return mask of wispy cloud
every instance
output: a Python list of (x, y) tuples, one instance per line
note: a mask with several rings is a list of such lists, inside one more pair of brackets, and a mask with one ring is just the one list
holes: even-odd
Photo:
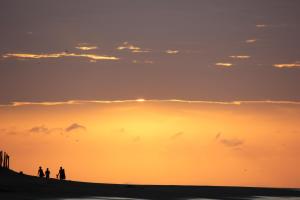
[(98, 49), (98, 47), (96, 46), (78, 46), (74, 48), (85, 51)]
[(277, 68), (299, 68), (300, 67), (300, 63), (298, 62), (294, 63), (282, 64), (274, 64), (273, 66)]
[(31, 130), (30, 128), (28, 132), (31, 133), (36, 133), (40, 134), (41, 133), (46, 134), (50, 133), (51, 130), (48, 128), (44, 126), (34, 126), (36, 127), (32, 127)]
[(234, 64), (230, 63), (217, 63), (214, 65), (218, 66), (223, 67), (230, 67)]
[(256, 27), (259, 28), (264, 28), (269, 26), (266, 24), (256, 24)]
[(69, 133), (76, 130), (81, 130), (85, 131), (87, 130), (85, 126), (75, 123), (74, 123), (64, 128), (53, 128), (42, 125), (33, 126), (32, 128), (23, 130), (12, 128), (6, 129), (2, 129), (5, 131), (0, 131), (4, 133), (4, 134), (15, 135), (21, 135), (19, 134), (27, 135), (31, 135), (29, 134), (36, 135), (45, 135), (54, 133), (62, 135), (64, 135), (67, 133)]
[(5, 58), (12, 58), (31, 59), (38, 59), (53, 58), (72, 57), (80, 57), (87, 58), (93, 60), (119, 60), (120, 58), (113, 56), (100, 55), (92, 54), (80, 54), (72, 53), (62, 52), (60, 53), (43, 54), (39, 54), (21, 53), (8, 53), (3, 55), (2, 57)]
[(184, 134), (184, 132), (180, 132), (176, 133), (169, 138), (172, 140), (176, 139)]
[(235, 147), (240, 146), (244, 144), (244, 141), (243, 141), (239, 139), (222, 139), (220, 142), (224, 145), (228, 147)]
[(58, 102), (13, 102), (11, 105), (11, 106), (16, 107), (20, 106), (33, 105), (49, 106), (62, 105), (70, 105), (79, 104), (78, 102), (71, 100), (72, 101)]
[(239, 59), (247, 59), (251, 58), (251, 56), (245, 55), (234, 55), (230, 56), (230, 58)]
[(150, 50), (132, 50), (132, 53), (146, 53), (150, 52)]
[(124, 42), (122, 45), (117, 47), (117, 50), (128, 50), (132, 52), (133, 53), (146, 53), (150, 52), (150, 49), (142, 49), (142, 48), (129, 43), (130, 42)]
[(154, 64), (154, 61), (150, 60), (141, 61), (137, 60), (133, 60), (132, 63), (137, 64)]
[(211, 101), (191, 100), (169, 99), (138, 99), (134, 99), (132, 100), (76, 100), (57, 102), (13, 102), (9, 104), (4, 105), (0, 105), (0, 107), (9, 107), (30, 106), (49, 106), (70, 105), (77, 105), (90, 104), (88, 103), (94, 104), (98, 104), (129, 103), (145, 102), (158, 103), (162, 103), (166, 102), (173, 103), (179, 103), (200, 104), (210, 104), (231, 105), (237, 105), (237, 106), (245, 104), (285, 104), (296, 105), (300, 105), (300, 101), (274, 101), (270, 100), (254, 101)]
[(257, 42), (257, 39), (249, 39), (244, 42), (248, 43), (253, 43)]
[(178, 54), (179, 52), (179, 50), (166, 50), (165, 52), (168, 54)]
[(146, 64), (154, 64), (154, 61), (150, 60), (147, 60), (143, 62)]
[(220, 138), (222, 133), (218, 133), (215, 137), (215, 140), (218, 140)]
[(69, 132), (77, 130), (86, 130), (86, 127), (82, 125), (75, 123), (72, 124), (66, 128), (65, 129), (66, 132)]
[(141, 139), (141, 137), (139, 136), (137, 136), (133, 138), (133, 142), (139, 142)]

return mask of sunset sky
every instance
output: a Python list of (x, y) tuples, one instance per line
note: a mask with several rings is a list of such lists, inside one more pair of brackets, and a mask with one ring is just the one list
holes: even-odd
[(11, 155), (11, 166), (14, 170), (36, 175), (39, 166), (50, 167), (51, 176), (55, 176), (60, 166), (66, 167), (67, 179), (84, 181), (118, 183), (199, 185), (229, 185), (287, 187), (300, 187), (300, 49), (300, 2), (296, 0), (168, 0), (161, 1), (141, 0), (33, 0), (20, 1), (13, 0), (1, 0), (0, 6), (0, 147)]

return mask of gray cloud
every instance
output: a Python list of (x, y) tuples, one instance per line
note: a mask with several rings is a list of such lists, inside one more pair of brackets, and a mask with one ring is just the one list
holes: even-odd
[(28, 132), (31, 133), (43, 133), (47, 134), (50, 133), (51, 130), (48, 128), (42, 125), (43, 126), (37, 126), (31, 128), (31, 130), (30, 128)]
[(176, 133), (169, 138), (172, 140), (176, 139), (184, 134), (184, 132), (180, 132)]
[(137, 136), (133, 138), (133, 142), (139, 142), (141, 139), (141, 137), (139, 136)]
[(222, 133), (218, 133), (215, 137), (216, 140), (218, 140), (221, 136)]
[(86, 127), (82, 125), (75, 123), (72, 124), (66, 128), (65, 129), (66, 132), (70, 132), (76, 130), (86, 130)]

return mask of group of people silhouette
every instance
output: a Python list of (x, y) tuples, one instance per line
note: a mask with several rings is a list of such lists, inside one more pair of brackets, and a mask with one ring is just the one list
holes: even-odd
[[(40, 166), (38, 171), (38, 175), (40, 178), (44, 178), (45, 177), (47, 179), (51, 178), (50, 177), (50, 171), (48, 167), (45, 172), (43, 170), (41, 166)], [(64, 180), (66, 179), (65, 171), (61, 166), (58, 173), (56, 176), (57, 179)]]
[(7, 168), (9, 169), (9, 156), (6, 152), (0, 151), (0, 167)]

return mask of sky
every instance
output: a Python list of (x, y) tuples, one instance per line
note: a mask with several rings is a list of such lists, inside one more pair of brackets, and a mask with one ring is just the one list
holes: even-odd
[(53, 177), (59, 165), (64, 165), (70, 173), (70, 179), (98, 182), (162, 184), (228, 185), (300, 187), (299, 160), (299, 148), (295, 141), (299, 141), (300, 77), (300, 2), (296, 0), (167, 0), (160, 1), (140, 0), (29, 0), (25, 1), (1, 0), (0, 8), (0, 133), (4, 139), (0, 146), (11, 154), (13, 168), (35, 175), (39, 165), (51, 167)]

